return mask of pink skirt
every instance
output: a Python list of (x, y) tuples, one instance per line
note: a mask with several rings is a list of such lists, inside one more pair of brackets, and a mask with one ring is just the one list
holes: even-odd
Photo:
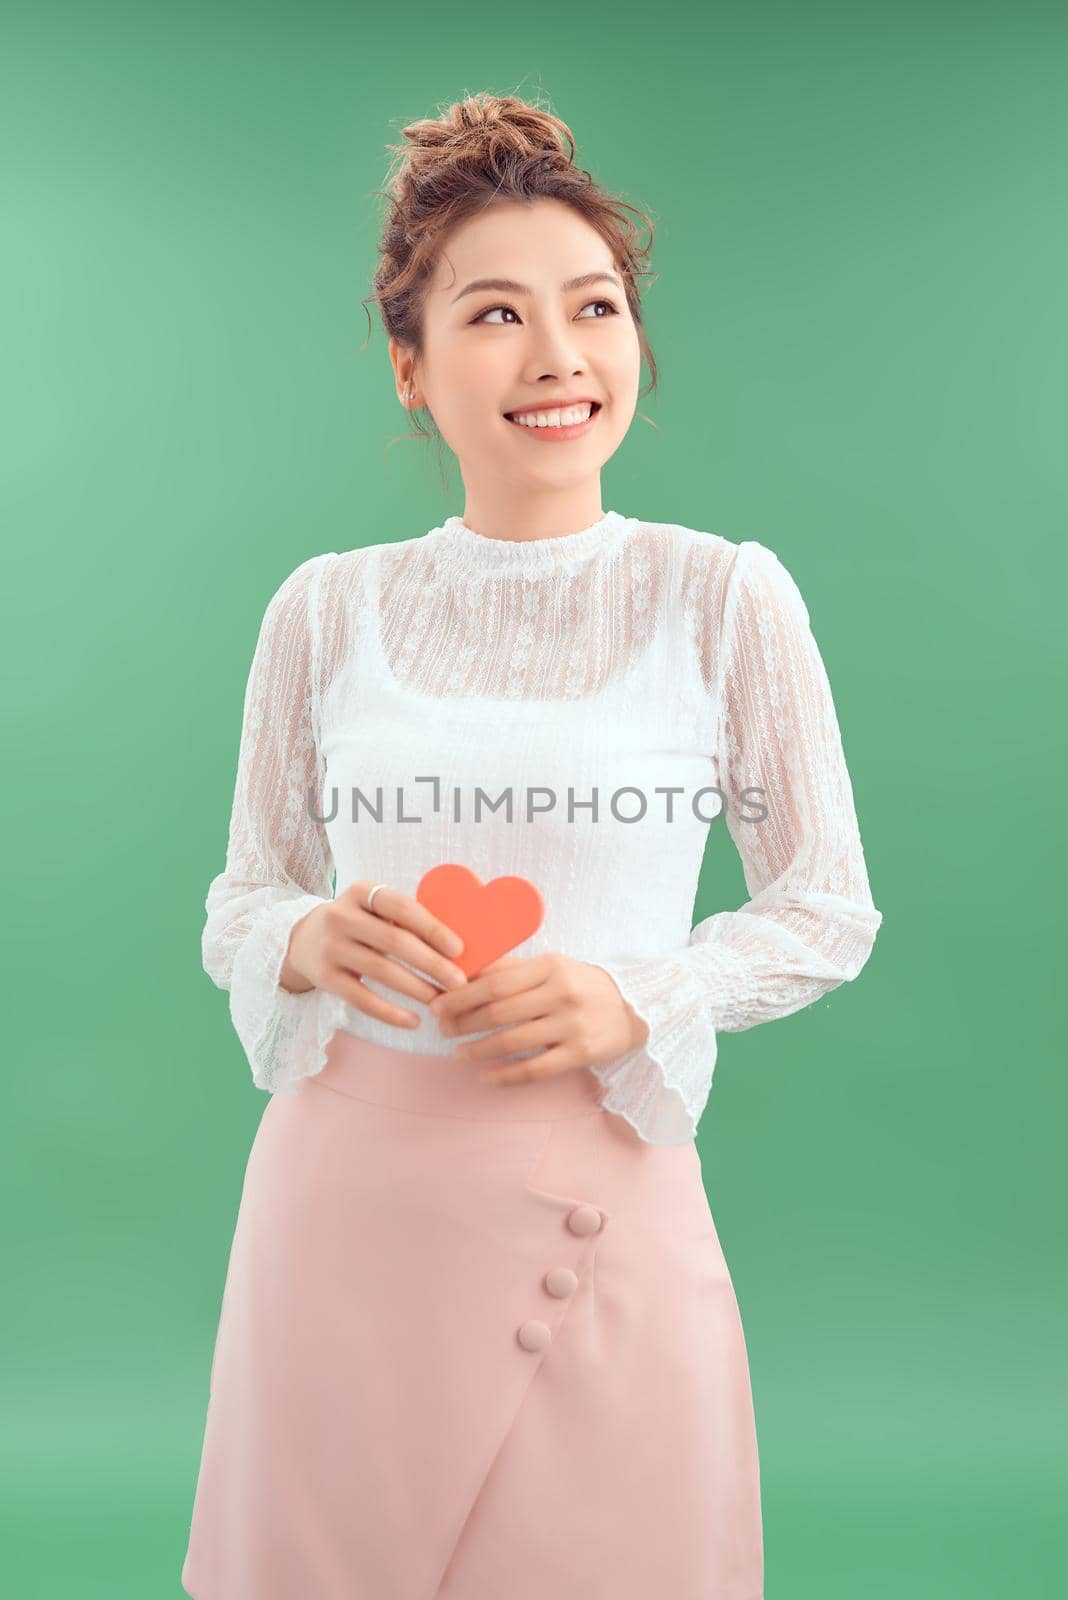
[(598, 1082), (585, 1068), (521, 1086), (480, 1083), (485, 1064), (392, 1050), (338, 1031), (322, 1073), (267, 1101), (247, 1163), (211, 1369), (203, 1448), (181, 1584), (195, 1600), (628, 1600), (763, 1600), (763, 1558), (758, 1454), (747, 1356), (736, 1298), (705, 1193), (696, 1145), (654, 1147), (600, 1103)]

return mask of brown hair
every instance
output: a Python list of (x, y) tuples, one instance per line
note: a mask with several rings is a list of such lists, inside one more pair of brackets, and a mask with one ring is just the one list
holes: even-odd
[[(377, 301), (387, 334), (420, 357), (423, 351), (423, 311), (427, 287), (436, 266), (437, 252), (450, 230), (490, 205), (550, 198), (571, 206), (608, 242), (620, 273), (653, 390), (657, 387), (657, 365), (642, 322), (638, 281), (658, 276), (648, 268), (654, 226), (646, 214), (601, 190), (588, 172), (574, 164), (575, 142), (567, 124), (551, 113), (515, 97), (480, 93), (449, 106), (438, 119), (420, 119), (402, 128), (406, 144), (386, 146), (396, 154), (384, 189), (371, 191), (386, 199), (388, 206), (373, 283), (375, 292), (362, 302)], [(626, 211), (642, 219), (649, 230), (644, 245)], [(417, 427), (418, 436), (431, 436)]]

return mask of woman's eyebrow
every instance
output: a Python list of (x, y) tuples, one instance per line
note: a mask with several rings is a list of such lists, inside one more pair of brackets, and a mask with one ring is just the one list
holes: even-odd
[[(487, 277), (473, 280), (453, 297), (452, 304), (467, 295), (487, 290), (502, 291), (517, 294), (529, 295), (533, 293), (532, 289), (512, 279)], [(622, 283), (616, 274), (605, 271), (595, 271), (572, 278), (563, 282), (560, 287), (563, 293), (602, 281), (610, 282), (622, 288)]]

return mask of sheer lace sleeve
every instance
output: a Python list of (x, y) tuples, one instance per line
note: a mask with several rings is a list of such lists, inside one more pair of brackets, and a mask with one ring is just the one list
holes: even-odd
[(209, 885), (201, 949), (204, 969), (219, 988), (230, 991), (230, 1014), (259, 1089), (293, 1091), (299, 1079), (318, 1071), (325, 1059), (325, 1046), (340, 1019), (343, 1001), (317, 989), (294, 995), (278, 984), (293, 925), (316, 906), (333, 898), (333, 864), (325, 828), (309, 814), (308, 791), (311, 785), (315, 810), (321, 812), (317, 728), (319, 694), (317, 592), (325, 554), (306, 561), (284, 581), (269, 603), (262, 622), (246, 689), (239, 755), (225, 868)]
[[(692, 929), (688, 946), (659, 957), (599, 963), (651, 1030), (644, 1046), (596, 1072), (606, 1087), (603, 1104), (626, 1115), (654, 1142), (677, 1143), (693, 1136), (708, 1093), (715, 1057), (715, 1031), (738, 1031), (791, 1014), (858, 975), (870, 954), (882, 916), (873, 905), (840, 732), (828, 679), (798, 586), (773, 552), (754, 540), (741, 543), (725, 588), (719, 634), (720, 785), (725, 797), (727, 828), (741, 858), (749, 898), (739, 909), (711, 914)], [(767, 809), (763, 820), (754, 820), (757, 805)]]

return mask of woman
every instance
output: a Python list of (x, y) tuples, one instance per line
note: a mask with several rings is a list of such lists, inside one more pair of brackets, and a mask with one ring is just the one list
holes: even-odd
[[(599, 474), (632, 422), (645, 343), (637, 287), (642, 258), (621, 208), (574, 166), (559, 119), (512, 98), (477, 97), (407, 129), (376, 281), (401, 403), (427, 409), (461, 465), (466, 509), (423, 536), (313, 557), (288, 576), (266, 609), (248, 685), (226, 869), (209, 888), (203, 955), (268, 1101), (250, 1154), (223, 1299), (183, 1586), (197, 1600), (649, 1600), (761, 1600), (763, 1569), (758, 1454), (745, 1344), (736, 1299), (704, 1190), (694, 1135), (712, 1082), (717, 1036), (790, 1014), (860, 973), (882, 920), (872, 901), (832, 697), (797, 585), (766, 546), (602, 510)], [(441, 862), (462, 862), (483, 881), (520, 874), (542, 892), (545, 921), (522, 945), (465, 979), (454, 933), (414, 898), (422, 874)], [(752, 899), (689, 927), (707, 829), (722, 811)]]

